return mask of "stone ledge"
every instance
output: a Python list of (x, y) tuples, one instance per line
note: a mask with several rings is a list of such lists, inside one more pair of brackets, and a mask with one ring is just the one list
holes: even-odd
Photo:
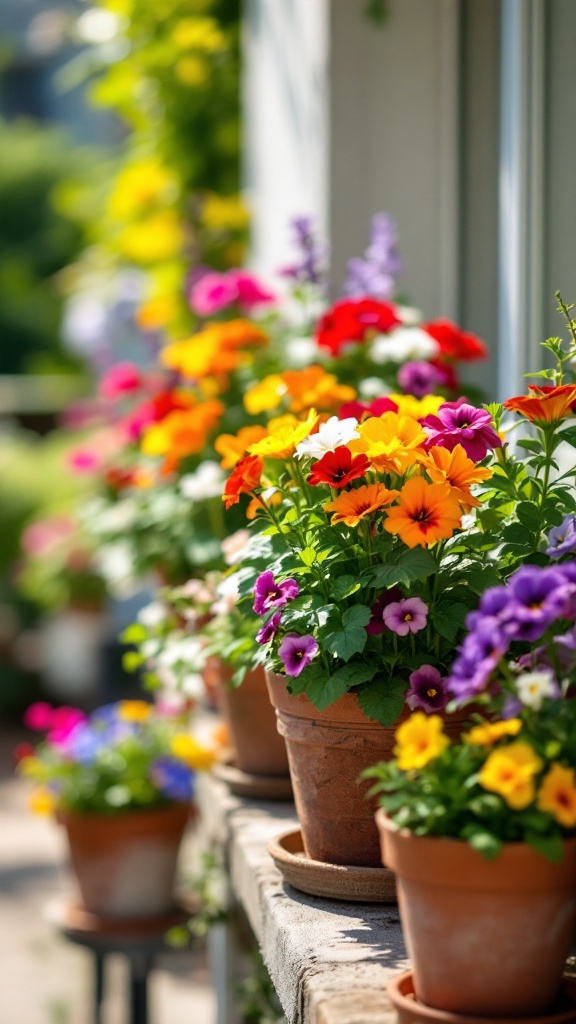
[(267, 852), (266, 845), (271, 837), (298, 824), (293, 805), (258, 802), (233, 797), (223, 784), (206, 775), (199, 780), (197, 796), (204, 830), (214, 840), (223, 844), (235, 896), (244, 908), (285, 1012), (289, 1024), (394, 1024), (395, 1015), (385, 995), (386, 985), (390, 977), (408, 967), (397, 910), (394, 906), (358, 904), (307, 896), (286, 885)]

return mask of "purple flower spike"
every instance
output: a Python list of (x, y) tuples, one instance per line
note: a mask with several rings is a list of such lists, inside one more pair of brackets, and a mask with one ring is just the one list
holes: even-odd
[(344, 287), (344, 294), (354, 297), (369, 295), (374, 298), (386, 301), (393, 297), (396, 289), (396, 281), (404, 268), (404, 263), (397, 250), (398, 234), (396, 224), (390, 215), (385, 212), (374, 214), (372, 221), (371, 240), (363, 258), (353, 258), (347, 262), (347, 276)]
[(256, 635), (257, 642), (262, 645), (269, 643), (275, 637), (281, 622), (281, 612), (278, 611), (263, 625)]
[(291, 279), (298, 284), (304, 284), (317, 285), (321, 284), (324, 273), (323, 266), (325, 258), (325, 253), (316, 239), (312, 217), (307, 216), (293, 217), (291, 223), (293, 243), (298, 252), (298, 258), (294, 263), (280, 269), (281, 276)]
[(411, 710), (421, 709), (430, 714), (442, 710), (448, 702), (448, 694), (444, 680), (437, 668), (424, 663), (419, 669), (412, 672), (409, 677), (410, 687), (405, 696), (406, 703)]
[(399, 636), (405, 636), (409, 633), (415, 633), (426, 627), (428, 607), (420, 598), (415, 597), (402, 600), (388, 604), (383, 613), (383, 619), (386, 626)]
[(282, 608), (291, 600), (297, 597), (299, 593), (299, 586), (295, 579), (290, 578), (278, 584), (275, 582), (273, 572), (268, 569), (257, 578), (254, 589), (254, 602), (253, 609), (256, 614), (264, 615), (273, 608)]
[(463, 447), (469, 458), (476, 462), (482, 461), (490, 450), (502, 446), (502, 441), (493, 427), (491, 414), (485, 410), (476, 408), (460, 398), (457, 402), (446, 402), (440, 408), (437, 415), (430, 415), (421, 420), (422, 425), (427, 429), (429, 436), (426, 447), (439, 446), (452, 451), (458, 443)]
[(570, 552), (576, 550), (576, 517), (573, 515), (567, 515), (560, 526), (551, 529), (547, 539), (549, 545), (545, 553), (552, 559), (557, 559)]
[(448, 384), (448, 374), (443, 369), (425, 361), (414, 361), (403, 364), (398, 372), (398, 382), (403, 391), (416, 397), (421, 398), (429, 394), (434, 393), (436, 388)]
[(293, 633), (285, 637), (279, 647), (279, 654), (287, 674), (293, 677), (298, 676), (307, 667), (318, 652), (319, 646), (313, 636), (309, 635), (300, 636)]

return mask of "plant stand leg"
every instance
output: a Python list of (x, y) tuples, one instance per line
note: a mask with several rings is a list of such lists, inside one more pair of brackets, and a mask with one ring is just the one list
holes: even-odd
[(102, 1024), (102, 1006), (104, 997), (105, 977), (105, 954), (96, 950), (94, 953), (94, 1024)]
[(149, 957), (142, 954), (133, 954), (130, 958), (130, 1005), (131, 1011), (130, 1024), (148, 1024), (148, 975), (152, 965)]

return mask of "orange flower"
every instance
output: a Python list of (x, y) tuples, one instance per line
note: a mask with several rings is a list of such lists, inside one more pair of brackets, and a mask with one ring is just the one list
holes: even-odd
[(439, 447), (432, 447), (428, 452), (429, 460), (425, 465), (426, 472), (434, 483), (447, 482), (467, 512), (472, 506), (479, 507), (482, 503), (470, 493), (470, 485), (489, 478), (493, 474), (490, 469), (477, 466), (467, 455), (463, 447), (459, 443), (452, 451)]
[(292, 400), (290, 407), (291, 411), (298, 413), (314, 407), (324, 411), (336, 411), (344, 402), (351, 401), (356, 398), (356, 391), (349, 386), (340, 384), (335, 375), (327, 373), (320, 365), (313, 365), (299, 370), (287, 370), (281, 376), (284, 383)]
[(225, 469), (232, 469), (247, 451), (250, 446), (263, 438), (267, 436), (267, 429), (259, 425), (254, 425), (241, 428), (236, 435), (226, 434), (220, 435), (214, 442), (215, 449), (222, 457), (221, 466)]
[(189, 338), (172, 343), (162, 350), (161, 359), (164, 365), (179, 372), (185, 377), (195, 380), (207, 376), (220, 376), (234, 370), (250, 358), (241, 351), (264, 345), (268, 342), (268, 336), (259, 328), (248, 320), (238, 319), (224, 322), (211, 324)]
[(529, 385), (532, 395), (514, 397), (504, 402), (504, 408), (518, 412), (531, 422), (541, 422), (550, 423), (560, 421), (572, 411), (572, 407), (576, 404), (576, 385), (562, 385), (558, 387)]
[(380, 417), (371, 417), (358, 426), (359, 438), (351, 441), (347, 446), (353, 454), (365, 454), (375, 467), (382, 471), (401, 474), (425, 456), (424, 446), (427, 436), (419, 424), (413, 417), (392, 412), (386, 412)]
[(254, 455), (250, 455), (240, 460), (226, 483), (223, 496), (226, 510), (239, 502), (240, 494), (251, 493), (259, 485), (264, 464), (262, 459)]
[(448, 484), (444, 483), (429, 484), (421, 477), (412, 477), (402, 488), (398, 505), (389, 511), (383, 527), (389, 532), (397, 535), (410, 549), (420, 545), (426, 547), (443, 538), (449, 538), (460, 525), (461, 513), (457, 497), (452, 493)]
[(285, 416), (269, 422), (269, 430), (266, 437), (254, 444), (250, 445), (249, 450), (251, 454), (278, 459), (285, 459), (290, 457), (294, 452), (298, 444), (312, 432), (318, 422), (318, 415), (315, 410), (311, 408), (305, 421), (298, 421), (293, 417)]
[(210, 433), (224, 412), (224, 406), (217, 399), (198, 403), (188, 410), (173, 410), (163, 420), (148, 427), (142, 437), (141, 447), (144, 454), (155, 456), (165, 456), (171, 469), (176, 468), (181, 460), (188, 455), (199, 453), (204, 448)]
[(344, 491), (333, 501), (323, 506), (324, 511), (335, 512), (331, 519), (332, 525), (342, 522), (346, 525), (352, 527), (357, 526), (360, 521), (380, 508), (391, 503), (399, 495), (397, 491), (389, 490), (380, 483), (363, 485), (356, 489)]

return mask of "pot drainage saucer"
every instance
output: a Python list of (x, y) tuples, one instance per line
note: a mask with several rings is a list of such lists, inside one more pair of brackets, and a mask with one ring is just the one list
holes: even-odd
[(395, 879), (393, 873), (384, 867), (378, 868), (339, 865), (309, 859), (304, 852), (301, 830), (296, 829), (276, 837), (268, 843), (268, 851), (282, 874), (285, 881), (295, 888), (310, 895), (359, 902), (396, 903)]
[(289, 776), (283, 776), (261, 775), (242, 771), (230, 762), (216, 764), (212, 770), (215, 777), (226, 784), (234, 795), (256, 799), (273, 800), (293, 800), (293, 795), (291, 781)]
[(164, 936), (169, 929), (185, 924), (198, 910), (198, 900), (183, 901), (177, 900), (169, 911), (159, 915), (139, 918), (125, 918), (100, 915), (88, 910), (77, 899), (57, 898), (46, 907), (46, 916), (49, 922), (66, 934), (80, 940), (82, 936), (94, 939), (115, 937), (133, 941), (144, 941)]
[[(418, 1002), (414, 994), (413, 972), (409, 971), (394, 978), (388, 985), (387, 994), (398, 1015), (398, 1024), (511, 1024), (513, 1018), (474, 1016), (436, 1009)], [(552, 1011), (540, 1015), (520, 1018), (514, 1016), (513, 1024), (566, 1024), (576, 1022), (576, 1002), (573, 985), (570, 979), (565, 978), (561, 992)]]

